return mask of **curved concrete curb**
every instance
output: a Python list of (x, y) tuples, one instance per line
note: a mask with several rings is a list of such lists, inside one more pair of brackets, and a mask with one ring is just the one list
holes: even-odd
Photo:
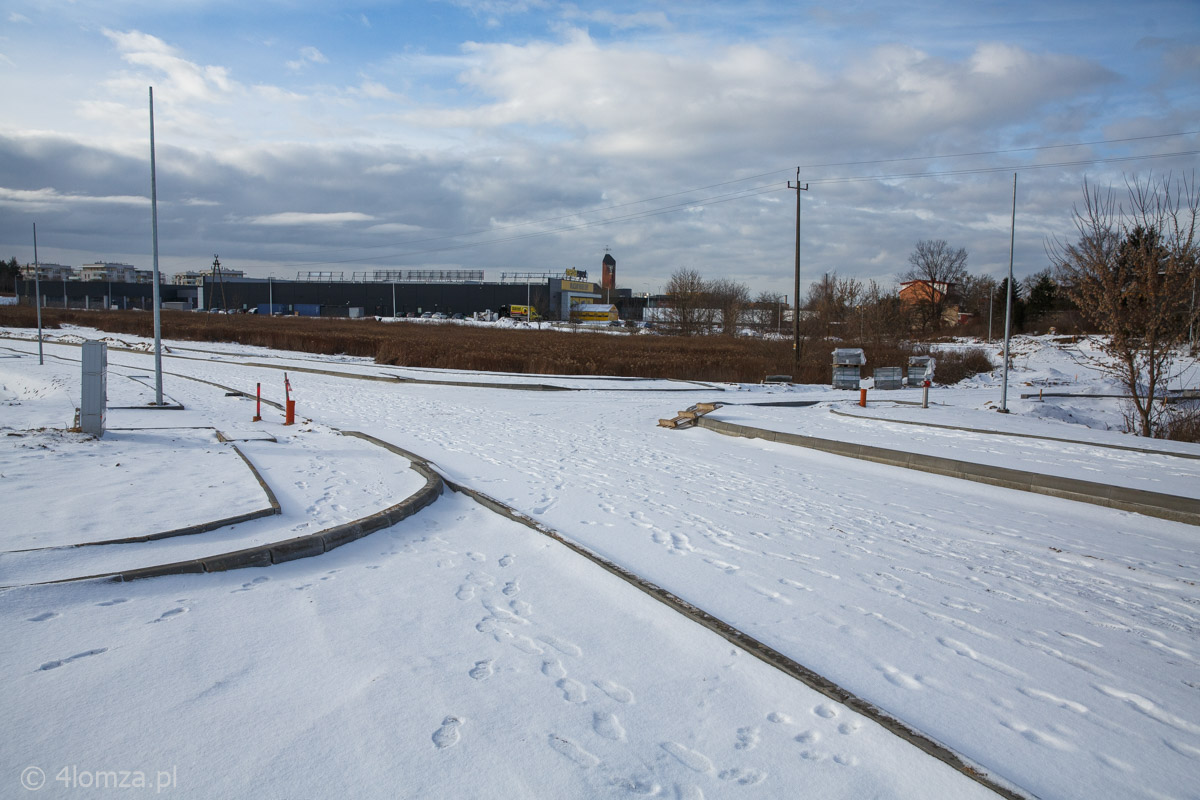
[(540, 522), (489, 496), (447, 479), (443, 479), (452, 490), (466, 495), (487, 508), (552, 539), (658, 601), (723, 638), (735, 646), (827, 697), (848, 707), (929, 755), (1007, 800), (1025, 800), (1034, 796), (1019, 792), (1002, 780), (989, 775), (979, 766), (937, 741), (916, 730), (869, 702), (785, 655), (663, 588), (608, 560)]
[[(442, 493), (444, 484), (440, 476), (421, 461), (410, 461), (410, 467), (425, 478), (425, 485), (414, 494), (399, 503), (369, 516), (313, 534), (206, 558), (126, 571), (109, 576), (113, 581), (127, 581), (163, 575), (203, 572), (213, 572), (250, 567), (259, 567), (319, 555), (398, 523), (434, 502)], [(352, 432), (347, 432), (372, 441), (378, 441)]]
[(775, 431), (703, 417), (697, 420), (697, 426), (734, 437), (763, 439), (868, 461), (1091, 504), (1200, 526), (1200, 500), (1158, 493), (957, 460)]
[(830, 407), (830, 412), (836, 415), (850, 418), (942, 429), (1020, 438), (1025, 438), (1098, 447), (1109, 449), (1191, 459), (1200, 459), (1200, 454), (1183, 453), (1124, 445), (1093, 442), (1023, 433), (971, 428), (963, 426), (957, 426), (906, 420), (897, 420), (841, 411)]
[[(283, 513), (275, 495), (248, 457), (235, 445), (231, 443), (231, 447), (241, 458), (267, 496), (269, 507), (221, 519), (210, 521), (168, 531), (136, 536), (97, 541), (19, 550), (9, 552), (20, 553), (119, 544), (134, 544), (203, 533), (238, 524)], [(228, 442), (218, 430), (217, 437), (219, 441)]]
[[(377, 513), (317, 533), (212, 556), (122, 571), (44, 582), (35, 585), (54, 584), (96, 579), (120, 582), (171, 575), (218, 572), (251, 567), (264, 567), (306, 557), (317, 556), (399, 522), (431, 504), (442, 494), (444, 483), (439, 475), (420, 458), (411, 461), (410, 467), (426, 478), (424, 486), (408, 498)], [(383, 445), (372, 437), (352, 432), (345, 433)]]

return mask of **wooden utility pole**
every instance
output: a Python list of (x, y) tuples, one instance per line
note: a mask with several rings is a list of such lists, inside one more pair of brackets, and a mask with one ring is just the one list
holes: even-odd
[(799, 308), (800, 286), (801, 242), (801, 191), (808, 191), (808, 183), (801, 185), (799, 178), (801, 169), (797, 166), (797, 177), (794, 183), (789, 181), (788, 188), (796, 190), (796, 223), (795, 246), (795, 264), (793, 314), (794, 352), (796, 371), (795, 379), (799, 378), (798, 374), (802, 352), (800, 344), (800, 323)]

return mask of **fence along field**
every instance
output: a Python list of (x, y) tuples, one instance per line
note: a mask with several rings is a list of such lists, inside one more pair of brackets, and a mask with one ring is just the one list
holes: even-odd
[[(869, 365), (901, 366), (921, 348), (899, 343), (806, 341), (803, 362), (797, 370), (791, 340), (719, 336), (684, 337), (644, 334), (630, 335), (557, 329), (475, 327), (451, 323), (381, 322), (371, 319), (359, 320), (225, 315), (162, 311), (162, 338), (198, 342), (223, 342), (326, 355), (337, 354), (373, 358), (377, 363), (402, 366), (535, 374), (600, 375), (758, 384), (768, 375), (789, 374), (799, 383), (828, 384), (831, 376), (831, 354), (834, 347), (861, 346), (866, 350)], [(153, 337), (152, 314), (138, 311), (68, 311), (42, 309), (43, 328), (76, 325), (118, 334)], [(938, 382), (949, 383), (993, 367), (980, 349), (963, 353), (938, 353)], [(0, 306), (0, 326), (36, 328), (35, 308)]]

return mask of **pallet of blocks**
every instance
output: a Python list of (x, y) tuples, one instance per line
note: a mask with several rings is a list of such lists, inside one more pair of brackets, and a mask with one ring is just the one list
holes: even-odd
[(689, 427), (695, 424), (696, 419), (715, 410), (720, 407), (721, 403), (698, 403), (685, 410), (680, 411), (674, 418), (659, 419), (658, 426), (674, 429)]

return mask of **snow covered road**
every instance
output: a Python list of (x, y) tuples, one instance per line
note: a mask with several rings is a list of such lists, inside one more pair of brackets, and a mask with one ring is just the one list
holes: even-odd
[[(1195, 797), (1200, 763), (1200, 600), (1196, 527), (762, 442), (732, 439), (701, 430), (673, 432), (655, 427), (657, 418), (715, 394), (644, 391), (516, 392), (451, 386), (397, 385), (308, 373), (292, 379), (301, 415), (343, 429), (359, 429), (427, 457), (451, 478), (502, 500), (778, 649), (1038, 797)], [(1029, 461), (1029, 447), (1038, 448), (1038, 469), (1051, 462), (1095, 468), (1116, 481), (1142, 482), (1155, 457), (1023, 440), (922, 430), (926, 445), (1011, 463)], [(753, 409), (811, 432), (810, 425), (836, 426), (880, 447), (914, 433), (911, 427), (838, 420), (823, 409)], [(244, 389), (281, 383), (277, 372), (217, 361), (166, 359), (166, 369)], [(673, 738), (648, 763), (709, 764), (719, 774), (712, 744)], [(617, 595), (605, 589), (559, 633), (611, 646), (593, 608)], [(487, 552), (469, 518), (461, 525), (446, 519), (438, 501), (441, 548)], [(1194, 496), (1197, 460), (1175, 458), (1156, 488)], [(672, 785), (723, 796), (728, 784), (703, 785), (657, 772), (629, 783), (667, 793)], [(581, 734), (558, 733), (575, 748), (549, 743), (560, 757), (597, 766), (611, 761), (581, 743)], [(790, 757), (774, 749), (767, 763), (729, 767), (778, 773)], [(836, 781), (813, 795), (863, 796)], [(149, 358), (123, 352), (109, 360), (143, 365)], [(793, 795), (763, 778), (764, 796)], [(566, 558), (554, 569), (589, 574)], [(907, 796), (961, 796), (956, 788)], [(691, 679), (680, 674), (672, 691), (684, 691)], [(796, 710), (761, 710), (795, 720)], [(387, 534), (404, 540), (405, 523)], [(907, 795), (896, 782), (884, 794)], [(656, 648), (638, 648), (635, 663)]]

